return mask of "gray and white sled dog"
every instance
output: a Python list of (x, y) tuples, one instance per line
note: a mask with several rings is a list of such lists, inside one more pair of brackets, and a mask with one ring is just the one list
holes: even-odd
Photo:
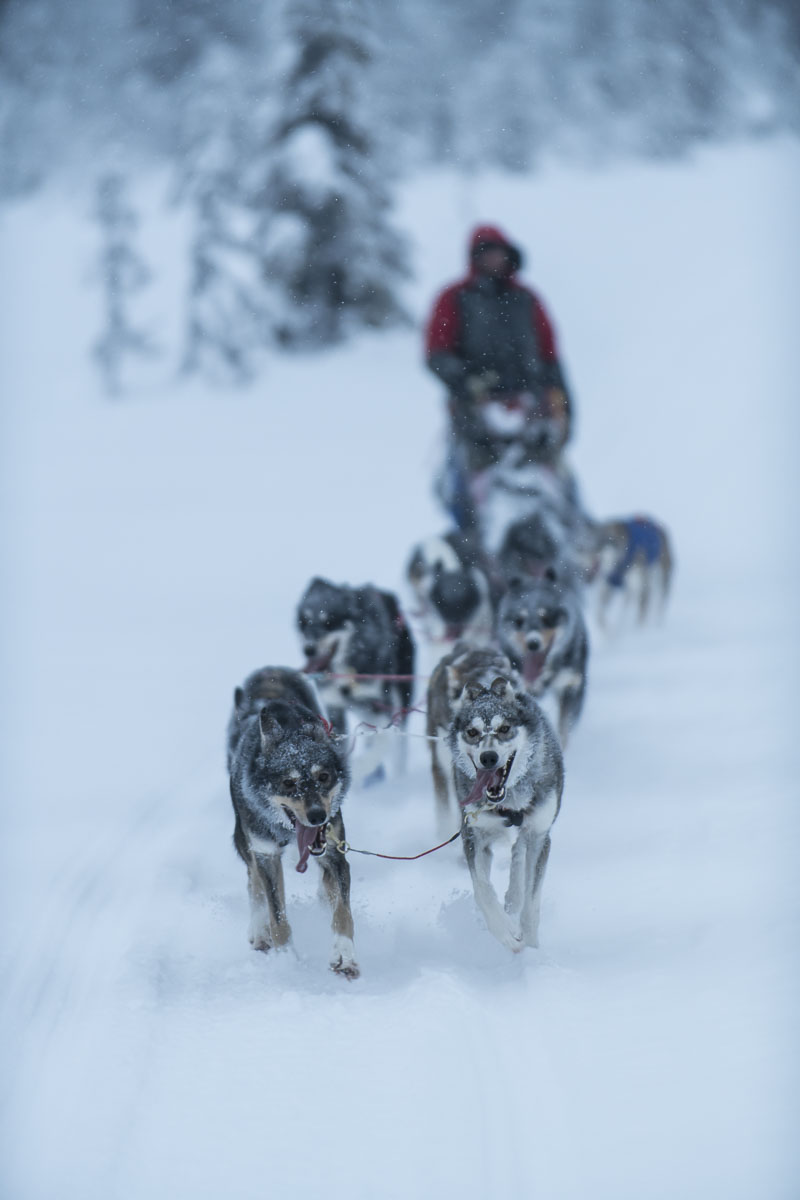
[(439, 661), (432, 674), (428, 686), (426, 712), (426, 731), (429, 741), (438, 830), (443, 837), (450, 829), (457, 806), (450, 800), (453, 791), (452, 774), (452, 760), (448, 740), (449, 733), (456, 714), (469, 695), (478, 694), (489, 687), (496, 678), (501, 675), (519, 685), (519, 680), (508, 658), (497, 648), (474, 646), (462, 639)]
[(491, 637), (493, 626), (493, 612), (489, 580), (479, 563), (481, 552), (476, 540), (463, 532), (453, 531), (446, 534), (429, 538), (414, 547), (406, 571), (406, 576), (413, 592), (425, 633), (434, 642), (455, 642), (462, 638), (475, 642), (484, 641)]
[(512, 446), (499, 463), (488, 471), (485, 483), (486, 496), (478, 511), (482, 544), (491, 555), (499, 555), (512, 525), (535, 514), (562, 551), (577, 547), (584, 537), (585, 518), (575, 477), (566, 464), (550, 465), (527, 461), (522, 447)]
[[(415, 650), (410, 632), (395, 595), (371, 585), (356, 587), (334, 584), (318, 577), (310, 582), (298, 605), (297, 624), (306, 658), (304, 672), (317, 676), (317, 687), (333, 726), (338, 733), (346, 733), (348, 709), (360, 721), (386, 727), (390, 722), (403, 729), (412, 699)], [(385, 747), (385, 740), (375, 736), (361, 739), (360, 758), (353, 765), (363, 780), (381, 765)], [(397, 765), (403, 766), (405, 755), (405, 738), (396, 738)]]
[[(464, 813), (462, 840), (476, 899), (490, 932), (505, 946), (516, 952), (526, 946), (537, 946), (542, 884), (550, 849), (550, 831), (560, 809), (564, 777), (562, 753), (556, 735), (536, 701), (506, 675), (498, 675), (487, 688), (467, 684), (465, 698), (456, 711), (448, 734), (457, 799)], [(494, 844), (510, 830), (515, 830), (508, 887), (502, 904), (490, 880)]]
[(287, 846), (295, 840), (299, 856), (296, 870), (305, 872), (309, 856), (317, 857), (322, 870), (322, 882), (332, 909), (333, 946), (330, 969), (352, 980), (359, 975), (353, 944), (353, 923), (350, 906), (350, 870), (344, 854), (335, 847), (346, 840), (340, 808), (350, 780), (346, 756), (323, 716), (311, 685), (299, 672), (284, 668), (265, 668), (251, 674), (234, 692), (234, 708), (228, 727), (228, 758), (231, 797), (235, 815), (234, 846), (247, 867), (251, 917), (250, 942), (256, 950), (285, 946), (292, 936), (286, 913), (282, 857)]
[(581, 713), (585, 694), (588, 653), (588, 636), (578, 593), (570, 583), (560, 579), (555, 568), (547, 568), (540, 579), (513, 578), (498, 608), (497, 635), (500, 646), (521, 674), (526, 688), (538, 701), (554, 703), (554, 722), (564, 747)]

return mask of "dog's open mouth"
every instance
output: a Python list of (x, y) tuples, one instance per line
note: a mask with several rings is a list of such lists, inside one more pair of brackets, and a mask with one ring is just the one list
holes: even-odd
[(308, 658), (303, 670), (304, 673), (314, 674), (324, 672), (328, 670), (332, 662), (338, 646), (338, 641), (336, 641), (327, 653), (314, 655)]
[(283, 810), (289, 818), (295, 828), (299, 857), (296, 871), (304, 874), (308, 866), (308, 859), (311, 854), (318, 857), (324, 854), (327, 847), (326, 834), (328, 825), (327, 821), (318, 826), (308, 826), (297, 820), (296, 815), (288, 808), (284, 806)]
[(492, 804), (499, 803), (505, 797), (506, 785), (514, 760), (516, 751), (509, 758), (504, 766), (491, 769), (478, 769), (476, 776), (476, 780), (467, 796), (461, 803), (463, 808), (472, 803), (478, 803), (485, 796)]
[(533, 651), (529, 651), (524, 655), (522, 669), (524, 681), (528, 684), (535, 683), (543, 671), (547, 658), (548, 648), (541, 650)]

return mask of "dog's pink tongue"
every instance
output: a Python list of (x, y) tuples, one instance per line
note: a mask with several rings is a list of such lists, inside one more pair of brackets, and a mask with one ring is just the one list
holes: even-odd
[(467, 796), (461, 803), (463, 807), (471, 803), (476, 803), (481, 800), (489, 787), (501, 785), (503, 780), (503, 768), (478, 770), (474, 784)]
[(298, 820), (296, 824), (296, 832), (299, 855), (299, 859), (296, 869), (299, 873), (303, 873), (307, 870), (308, 864), (308, 859), (312, 848), (317, 838), (319, 831), (318, 827), (309, 827), (303, 824)]
[(334, 652), (332, 651), (327, 654), (314, 656), (308, 659), (303, 669), (303, 673), (307, 673), (312, 674), (327, 671), (332, 661)]
[(523, 662), (523, 677), (526, 683), (532, 683), (536, 681), (543, 670), (547, 656), (546, 652), (540, 651), (529, 651), (525, 656)]

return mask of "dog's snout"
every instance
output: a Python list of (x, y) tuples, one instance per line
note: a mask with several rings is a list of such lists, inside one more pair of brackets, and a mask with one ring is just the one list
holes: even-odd
[(310, 658), (315, 654), (316, 650), (315, 644), (311, 643), (305, 643), (303, 650), (305, 655)]
[(315, 803), (310, 805), (306, 809), (306, 815), (308, 823), (313, 826), (322, 825), (327, 818), (327, 814), (321, 804)]
[(537, 634), (532, 634), (527, 637), (526, 642), (527, 648), (532, 651), (538, 651), (542, 644), (541, 639)]
[(499, 755), (494, 751), (483, 751), (480, 755), (480, 762), (482, 767), (489, 769), (496, 767)]

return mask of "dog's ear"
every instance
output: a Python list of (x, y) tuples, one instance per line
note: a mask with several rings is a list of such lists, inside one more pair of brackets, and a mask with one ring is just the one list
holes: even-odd
[(507, 678), (498, 675), (493, 681), (490, 689), (492, 694), (498, 697), (504, 696), (511, 686)]
[(479, 696), (485, 692), (485, 690), (481, 684), (473, 682), (467, 684), (465, 690), (468, 700), (472, 701), (476, 700)]
[(270, 710), (263, 707), (260, 713), (260, 725), (262, 744), (277, 742), (282, 736), (284, 731), (280, 723)]
[(520, 575), (515, 574), (510, 577), (507, 582), (507, 592), (512, 593), (517, 593), (523, 589), (525, 582), (524, 578)]
[(234, 706), (237, 711), (241, 709), (244, 698), (244, 690), (240, 687), (236, 687), (234, 693)]
[(460, 673), (449, 663), (446, 668), (447, 692), (451, 699), (456, 699), (462, 690), (462, 683)]
[(321, 720), (307, 723), (302, 726), (302, 733), (306, 736), (310, 737), (314, 740), (323, 743), (328, 741), (328, 736), (325, 726)]

